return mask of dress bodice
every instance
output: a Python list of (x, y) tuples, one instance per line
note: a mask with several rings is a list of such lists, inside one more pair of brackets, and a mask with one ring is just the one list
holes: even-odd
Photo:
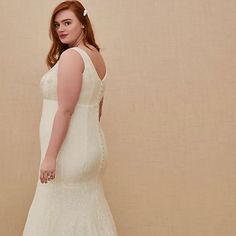
[[(70, 48), (76, 50), (82, 56), (84, 63), (84, 70), (82, 78), (82, 85), (79, 98), (78, 105), (95, 105), (99, 103), (102, 98), (104, 94), (105, 89), (108, 76), (107, 77), (107, 72), (105, 76), (102, 80), (99, 77), (97, 72), (89, 55), (82, 48), (77, 47)], [(57, 93), (57, 73), (58, 69), (59, 59), (55, 65), (48, 71), (44, 74), (40, 81), (40, 85), (42, 93), (44, 99), (58, 100)]]

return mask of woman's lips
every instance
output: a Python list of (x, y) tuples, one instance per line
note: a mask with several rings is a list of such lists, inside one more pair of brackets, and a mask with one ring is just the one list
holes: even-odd
[(60, 35), (60, 38), (64, 38), (68, 35)]

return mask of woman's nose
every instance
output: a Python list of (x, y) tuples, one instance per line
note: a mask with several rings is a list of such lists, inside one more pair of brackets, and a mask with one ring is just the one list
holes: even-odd
[(64, 31), (64, 26), (62, 25), (60, 25), (58, 29), (59, 33), (60, 32)]

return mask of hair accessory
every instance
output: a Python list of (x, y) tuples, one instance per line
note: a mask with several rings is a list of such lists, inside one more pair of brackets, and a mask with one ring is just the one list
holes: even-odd
[(88, 12), (86, 9), (84, 9), (83, 16), (86, 16)]

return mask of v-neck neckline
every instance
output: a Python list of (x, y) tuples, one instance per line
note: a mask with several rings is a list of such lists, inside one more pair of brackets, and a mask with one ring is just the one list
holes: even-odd
[(106, 80), (107, 76), (107, 69), (105, 75), (102, 79), (101, 79), (99, 75), (98, 76), (98, 72), (97, 72), (95, 67), (92, 61), (92, 60), (88, 54), (85, 50), (77, 46), (73, 47), (75, 48), (79, 48), (78, 49), (82, 50), (87, 57), (90, 63), (91, 64), (94, 71), (98, 80), (102, 83)]

